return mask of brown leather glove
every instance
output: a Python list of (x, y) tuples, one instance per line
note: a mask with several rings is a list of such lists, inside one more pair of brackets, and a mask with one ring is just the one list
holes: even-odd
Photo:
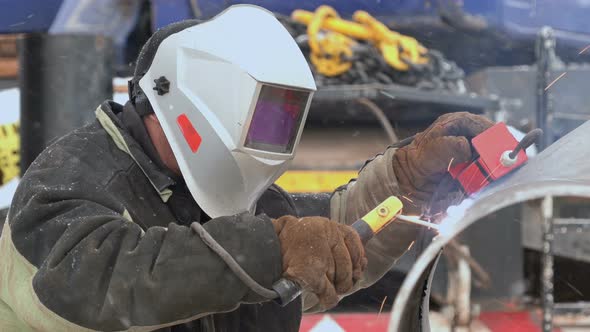
[[(471, 139), (492, 126), (493, 122), (484, 117), (465, 112), (443, 114), (426, 130), (418, 134), (412, 143), (397, 150), (393, 159), (393, 166), (402, 195), (406, 196), (411, 202), (405, 205), (404, 210), (409, 214), (421, 214), (423, 208), (429, 205), (433, 194), (444, 177), (449, 175), (447, 171), (448, 167), (472, 160)], [(451, 200), (458, 187), (455, 187), (452, 192), (448, 192), (444, 195), (447, 200)]]
[(349, 226), (341, 224), (322, 217), (306, 217), (301, 219), (291, 216), (284, 216), (272, 221), (280, 241), (283, 260), (283, 276), (298, 283), (302, 288), (315, 294), (324, 308), (330, 308), (336, 305), (338, 301), (338, 295), (347, 293), (359, 279), (367, 263), (363, 246), (357, 233)]

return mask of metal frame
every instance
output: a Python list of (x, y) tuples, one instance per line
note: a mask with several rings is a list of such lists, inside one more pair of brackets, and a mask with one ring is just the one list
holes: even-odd
[(543, 234), (542, 267), (541, 279), (543, 312), (542, 317), (542, 328), (544, 332), (549, 332), (553, 331), (554, 297), (553, 293), (554, 287), (554, 253), (553, 249), (554, 231), (554, 201), (552, 196), (546, 196), (541, 203), (541, 207), (543, 223)]
[[(561, 228), (577, 227), (578, 230), (587, 228), (588, 224), (579, 219), (574, 218), (564, 219), (554, 216), (554, 200), (552, 196), (546, 196), (540, 205), (543, 230), (542, 237), (542, 261), (541, 282), (542, 324), (542, 331), (547, 332), (553, 331), (556, 305), (554, 295), (554, 278), (555, 272), (554, 268), (555, 240), (556, 236), (560, 236), (564, 232), (558, 233), (554, 231), (556, 222)], [(553, 143), (552, 122), (554, 118), (554, 111), (549, 87), (552, 83), (550, 81), (551, 71), (558, 62), (555, 52), (556, 42), (553, 29), (544, 26), (539, 33), (536, 46), (537, 68), (537, 99), (536, 122), (538, 127), (542, 129), (545, 133), (538, 143), (539, 149), (544, 149)], [(560, 312), (567, 313), (572, 313), (571, 308), (590, 308), (590, 303), (559, 303)]]
[(553, 30), (549, 27), (543, 27), (538, 36), (536, 48), (537, 66), (537, 100), (536, 123), (538, 128), (542, 129), (545, 134), (537, 143), (539, 149), (542, 150), (551, 144), (551, 127), (553, 108), (550, 102), (549, 88), (552, 63), (555, 58), (555, 49), (556, 43)]
[(316, 93), (315, 97), (315, 101), (320, 102), (333, 102), (353, 100), (360, 98), (378, 99), (383, 98), (407, 102), (414, 102), (449, 106), (480, 110), (496, 110), (500, 109), (500, 102), (498, 98), (480, 96), (474, 93), (466, 94), (456, 94), (443, 91), (438, 91), (422, 90), (415, 88), (398, 85), (372, 84), (365, 84), (363, 85), (352, 85), (330, 86), (321, 87)]
[(19, 40), (19, 54), (20, 70), (19, 74), (21, 147), (20, 154), (21, 175), (23, 174), (36, 157), (56, 138), (60, 137), (94, 119), (93, 110), (104, 101), (112, 98), (113, 90), (112, 42), (104, 37), (91, 35), (64, 35), (28, 34)]

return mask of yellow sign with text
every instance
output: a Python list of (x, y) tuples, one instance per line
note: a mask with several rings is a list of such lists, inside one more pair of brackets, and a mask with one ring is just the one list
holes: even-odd
[(18, 176), (20, 171), (19, 167), (20, 159), (19, 151), (20, 145), (19, 126), (18, 123), (8, 124), (0, 125), (0, 186)]

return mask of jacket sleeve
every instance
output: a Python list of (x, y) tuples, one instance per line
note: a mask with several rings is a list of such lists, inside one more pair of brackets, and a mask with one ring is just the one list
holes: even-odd
[[(333, 193), (330, 203), (331, 207), (330, 218), (335, 221), (349, 225), (360, 218), (373, 209), (384, 200), (390, 196), (399, 196), (399, 190), (392, 164), (393, 155), (397, 149), (389, 148), (384, 153), (377, 156), (366, 164), (360, 171), (357, 179), (338, 189)], [(368, 261), (367, 267), (361, 279), (354, 287), (351, 293), (370, 286), (379, 280), (409, 248), (418, 235), (418, 228), (414, 225), (392, 222), (365, 245), (365, 250)], [(307, 312), (323, 311), (325, 308), (320, 307), (317, 298), (312, 294), (306, 293), (303, 298), (304, 308)]]
[[(29, 171), (18, 189), (0, 241), (0, 292), (1, 300), (8, 304), (19, 319), (36, 330), (53, 331), (118, 331), (122, 330), (147, 331), (198, 318), (207, 314), (230, 311), (241, 303), (262, 302), (261, 298), (254, 296), (217, 255), (210, 250), (190, 228), (170, 222), (168, 227), (151, 227), (144, 230), (130, 218), (124, 207), (94, 184), (79, 179), (70, 183), (48, 179)], [(250, 276), (262, 285), (269, 288), (281, 275), (280, 247), (271, 222), (267, 217), (242, 214), (214, 219), (203, 225), (209, 234), (231, 254)]]

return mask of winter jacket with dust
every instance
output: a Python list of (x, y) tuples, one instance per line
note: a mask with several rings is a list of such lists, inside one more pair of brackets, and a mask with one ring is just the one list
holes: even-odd
[[(263, 194), (257, 205), (257, 216), (245, 214), (208, 220), (194, 201), (182, 181), (164, 170), (136, 115), (109, 101), (98, 108), (96, 121), (65, 136), (46, 149), (34, 162), (23, 177), (13, 200), (0, 240), (0, 331), (152, 331), (298, 331), (303, 304), (298, 300), (283, 308), (270, 301), (266, 301), (249, 290), (189, 227), (192, 222), (199, 222), (241, 265), (256, 281), (267, 287), (280, 278), (282, 267), (279, 244), (270, 219), (297, 213), (290, 197), (279, 188), (273, 186)], [(383, 237), (367, 247), (370, 268), (357, 288), (369, 286), (387, 271), (412, 240), (396, 241)], [(367, 209), (375, 195), (363, 193), (366, 186), (360, 178), (335, 194), (332, 200), (332, 214), (341, 222), (350, 222), (339, 210), (352, 216)], [(305, 309), (322, 311), (313, 295), (304, 294)], [(353, 197), (358, 208), (346, 207)]]

